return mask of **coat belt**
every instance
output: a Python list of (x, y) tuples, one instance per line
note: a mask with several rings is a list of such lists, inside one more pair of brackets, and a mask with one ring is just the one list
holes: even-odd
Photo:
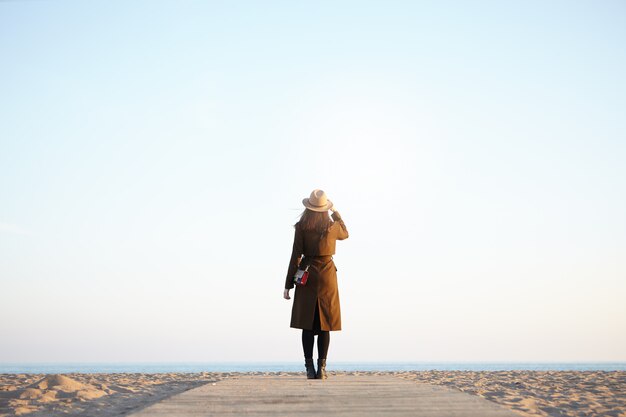
[(313, 260), (331, 260), (333, 255), (304, 255), (305, 258)]

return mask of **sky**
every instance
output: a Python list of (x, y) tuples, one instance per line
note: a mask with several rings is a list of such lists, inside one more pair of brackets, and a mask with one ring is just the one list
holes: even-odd
[(292, 302), (281, 298), (297, 219), (303, 208), (300, 201), (316, 188), (324, 189), (345, 220), (351, 238), (336, 244), (343, 331), (331, 333), (329, 361), (626, 361), (626, 65), (626, 3), (619, 1), (340, 1), (119, 1), (0, 1), (0, 362), (140, 362), (301, 361), (300, 331), (289, 327)]

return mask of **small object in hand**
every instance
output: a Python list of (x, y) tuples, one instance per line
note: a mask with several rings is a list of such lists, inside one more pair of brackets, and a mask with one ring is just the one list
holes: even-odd
[(295, 275), (294, 276), (294, 282), (295, 284), (305, 286), (308, 279), (308, 270), (309, 266), (308, 264), (304, 270), (299, 269), (297, 270)]

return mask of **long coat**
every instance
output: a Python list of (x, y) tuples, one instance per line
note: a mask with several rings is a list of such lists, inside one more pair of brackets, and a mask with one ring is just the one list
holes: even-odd
[(291, 318), (291, 327), (312, 330), (313, 326), (315, 309), (317, 304), (320, 315), (320, 328), (324, 331), (330, 331), (341, 330), (341, 315), (336, 273), (337, 269), (332, 258), (335, 253), (335, 241), (348, 238), (348, 231), (339, 213), (335, 211), (332, 215), (334, 221), (324, 236), (320, 238), (320, 234), (314, 231), (303, 231), (296, 223), (293, 247), (284, 288), (290, 289), (294, 287), (293, 277), (300, 264), (309, 265), (309, 276), (305, 286), (297, 285), (293, 302)]

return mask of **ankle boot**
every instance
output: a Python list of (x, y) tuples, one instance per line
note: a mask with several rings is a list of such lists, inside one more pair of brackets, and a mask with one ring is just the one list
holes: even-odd
[(315, 379), (316, 377), (316, 371), (314, 367), (313, 360), (312, 358), (308, 359), (309, 358), (305, 358), (305, 364), (307, 376), (307, 379)]
[(325, 368), (326, 364), (326, 359), (319, 359), (317, 360), (318, 368), (315, 378), (318, 379), (327, 379), (327, 376)]

